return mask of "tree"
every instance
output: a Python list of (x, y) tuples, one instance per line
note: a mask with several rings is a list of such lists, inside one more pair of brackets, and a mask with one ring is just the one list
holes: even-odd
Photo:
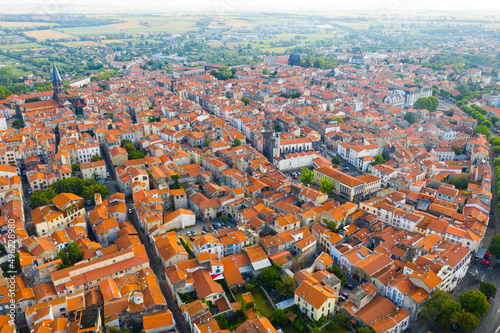
[(490, 306), (486, 297), (481, 291), (477, 290), (470, 290), (465, 292), (460, 295), (460, 303), (464, 311), (474, 314), (478, 318), (482, 316), (487, 313)]
[(93, 156), (92, 155), (91, 162), (94, 162), (102, 160), (102, 157), (100, 155), (97, 154)]
[(268, 69), (266, 68), (264, 68), (262, 72), (263, 75), (268, 75), (269, 73)]
[(302, 184), (306, 186), (312, 184), (313, 182), (314, 175), (314, 171), (307, 169), (309, 168), (304, 168), (300, 171), (302, 172), (301, 179)]
[(407, 121), (408, 123), (413, 124), (416, 120), (415, 116), (412, 113), (408, 112), (407, 112), (403, 118), (403, 119)]
[(500, 119), (500, 117), (499, 117), (495, 115), (491, 116), (490, 120), (493, 125), (497, 125), (496, 124)]
[(460, 303), (456, 302), (449, 294), (441, 290), (437, 290), (425, 303), (422, 308), (422, 316), (427, 320), (438, 325), (442, 328), (447, 328), (458, 323), (462, 317), (462, 311)]
[(246, 106), (250, 104), (250, 102), (248, 98), (247, 97), (243, 97), (241, 100), (244, 104)]
[(294, 279), (291, 277), (287, 275), (283, 275), (277, 283), (276, 286), (278, 291), (279, 291), (283, 294), (288, 297), (293, 297), (295, 291), (297, 287)]
[(370, 327), (366, 326), (359, 326), (355, 328), (354, 333), (373, 333), (373, 331)]
[(52, 199), (57, 196), (57, 194), (54, 190), (50, 189), (45, 189), (34, 192), (30, 198), (30, 207), (33, 209), (38, 208), (36, 207), (44, 206), (52, 204)]
[(240, 140), (237, 138), (235, 138), (232, 143), (232, 147), (236, 147), (241, 145), (242, 144)]
[(274, 310), (273, 313), (272, 320), (272, 324), (278, 327), (284, 326), (284, 325), (288, 324), (289, 320), (286, 315), (283, 309), (277, 308), (279, 309)]
[(433, 96), (427, 97), (430, 104), (430, 110), (431, 112), (436, 111), (438, 106), (439, 106), (439, 101), (436, 97)]
[(77, 243), (74, 241), (70, 241), (67, 246), (66, 250), (70, 259), (73, 264), (78, 262), (82, 260), (83, 259), (83, 255), (79, 247), (78, 243)]
[(282, 127), (277, 123), (273, 126), (273, 130), (276, 132), (280, 132), (282, 131)]
[(336, 265), (329, 269), (329, 272), (337, 276), (341, 281), (341, 285), (343, 285), (346, 283), (347, 279), (343, 274), (343, 273), (341, 269), (338, 265)]
[(482, 125), (477, 125), (473, 132), (474, 137), (477, 134), (484, 134), (488, 139), (491, 135), (491, 134), (486, 126)]
[(277, 269), (273, 266), (269, 267), (268, 267), (263, 270), (260, 276), (260, 279), (264, 286), (274, 289), (276, 286), (276, 284), (279, 280)]
[(17, 129), (23, 128), (24, 126), (23, 120), (19, 119), (15, 119), (12, 124), (12, 128), (13, 127)]
[(461, 155), (462, 153), (462, 148), (457, 146), (454, 146), (450, 148), (455, 152), (456, 155)]
[(328, 194), (331, 192), (334, 187), (333, 181), (330, 179), (325, 177), (323, 178), (322, 178), (320, 182), (320, 186), (319, 190), (323, 193)]
[(461, 328), (466, 330), (470, 330), (478, 328), (480, 323), (478, 317), (471, 313), (463, 311), (460, 324), (461, 324)]
[(335, 121), (339, 124), (343, 124), (344, 123), (343, 119), (339, 116), (336, 117), (331, 119), (333, 120), (331, 121)]
[(321, 333), (323, 332), (322, 329), (316, 326), (315, 326), (309, 331), (312, 333)]
[(341, 161), (339, 156), (333, 156), (331, 160), (332, 164), (337, 165), (339, 165)]
[(179, 183), (180, 178), (181, 180), (181, 175), (179, 174), (175, 174), (171, 176), (171, 179), (174, 180), (174, 183), (172, 187), (170, 188), (173, 189), (180, 189), (181, 187)]
[(500, 258), (500, 234), (493, 237), (490, 243), (489, 250), (488, 248), (489, 253), (493, 255), (497, 258)]
[(208, 137), (207, 136), (204, 140), (204, 147), (208, 147), (210, 145), (211, 139)]
[(480, 288), (479, 290), (488, 298), (486, 299), (495, 298), (497, 290), (496, 284), (495, 283), (491, 283), (486, 281), (482, 281), (480, 284)]
[(374, 165), (381, 164), (386, 162), (386, 161), (383, 157), (382, 155), (378, 154), (374, 157), (375, 159), (376, 160), (372, 162), (369, 164)]
[(459, 177), (455, 177), (451, 179), (450, 183), (453, 185), (455, 185), (456, 188), (464, 190), (468, 188), (468, 184), (474, 182), (468, 178), (465, 174), (463, 174)]
[(220, 316), (216, 316), (215, 318), (218, 324), (220, 329), (225, 330), (227, 330), (229, 328), (229, 324), (227, 320), (224, 315), (218, 315)]
[(430, 111), (430, 109), (432, 106), (432, 105), (428, 98), (424, 97), (421, 97), (414, 103), (413, 108), (418, 109), (426, 109)]
[(225, 222), (226, 224), (228, 219), (227, 216), (223, 214), (223, 215), (220, 216), (220, 218), (221, 222), (225, 224)]

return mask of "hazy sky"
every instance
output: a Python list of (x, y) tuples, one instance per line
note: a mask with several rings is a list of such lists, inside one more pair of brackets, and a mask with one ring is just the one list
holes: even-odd
[(328, 1), (322, 0), (70, 0), (0, 0), (0, 5), (10, 7), (22, 6), (26, 12), (31, 8), (35, 11), (43, 8), (55, 10), (59, 7), (68, 4), (108, 6), (135, 7), (144, 10), (150, 8), (157, 8), (163, 11), (178, 10), (206, 11), (215, 12), (260, 11), (280, 11), (284, 12), (299, 11), (319, 11), (323, 12), (341, 10), (347, 10), (404, 11), (485, 11), (500, 17), (500, 0), (494, 0), (395, 0), (356, 0), (346, 1), (332, 0)]

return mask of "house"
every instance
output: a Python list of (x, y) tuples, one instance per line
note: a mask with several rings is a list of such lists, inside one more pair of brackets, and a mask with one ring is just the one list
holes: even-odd
[(328, 317), (334, 313), (337, 299), (337, 291), (329, 286), (318, 285), (314, 285), (305, 279), (294, 292), (294, 305), (297, 305), (303, 314), (312, 319), (318, 321), (322, 316)]
[(93, 162), (80, 164), (80, 168), (83, 180), (84, 179), (94, 179), (105, 180), (107, 177), (108, 172), (106, 166), (106, 164), (104, 160)]
[(66, 229), (74, 218), (79, 217), (85, 217), (86, 214), (83, 203), (83, 198), (80, 197), (71, 193), (61, 193), (52, 199), (53, 205), (42, 206), (32, 210), (32, 218), (38, 235), (41, 236), (48, 234), (58, 229)]
[(175, 326), (175, 321), (172, 314), (170, 310), (165, 310), (167, 311), (162, 311), (154, 313), (143, 315), (143, 321), (144, 333), (159, 333), (172, 331), (173, 333)]
[(220, 298), (224, 297), (224, 291), (221, 285), (215, 282), (210, 276), (208, 272), (202, 269), (192, 272), (196, 293), (200, 300), (201, 299), (213, 303)]
[(195, 225), (196, 221), (195, 214), (191, 210), (187, 209), (180, 208), (168, 214), (163, 217), (163, 223), (167, 230), (178, 229), (183, 229), (187, 227)]
[(204, 252), (211, 253), (216, 253), (219, 259), (224, 257), (224, 246), (220, 240), (215, 237), (211, 234), (201, 236), (193, 242), (193, 252), (196, 254)]

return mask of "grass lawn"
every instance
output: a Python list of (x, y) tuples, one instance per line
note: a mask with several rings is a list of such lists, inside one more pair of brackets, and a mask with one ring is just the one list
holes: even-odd
[(273, 315), (273, 311), (266, 299), (261, 293), (260, 289), (259, 288), (255, 288), (254, 293), (253, 291), (252, 295), (254, 299), (254, 303), (261, 314), (269, 319), (271, 319)]
[[(308, 328), (303, 331), (298, 330), (296, 327), (291, 324), (288, 324), (288, 325), (281, 327), (282, 331), (285, 333), (305, 333), (309, 332)], [(330, 330), (325, 328), (321, 331), (324, 333), (345, 333), (347, 332), (344, 327), (340, 327), (334, 330)]]

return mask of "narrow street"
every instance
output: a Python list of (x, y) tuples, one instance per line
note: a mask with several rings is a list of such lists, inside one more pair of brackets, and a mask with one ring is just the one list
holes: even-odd
[[(166, 275), (162, 264), (153, 247), (145, 233), (140, 227), (135, 213), (135, 209), (132, 202), (127, 202), (127, 212), (131, 209), (132, 213), (131, 214), (127, 213), (128, 217), (128, 219), (136, 229), (141, 242), (145, 247), (149, 259), (150, 267), (153, 271), (159, 283), (160, 288), (167, 302), (167, 306), (173, 315), (176, 323), (176, 327), (179, 332), (189, 332), (189, 326), (174, 298), (174, 295), (171, 291), (166, 281)], [(106, 154), (102, 152), (102, 156), (105, 161), (109, 171), (110, 171), (111, 182), (107, 182), (106, 184), (111, 193), (116, 193), (118, 190), (112, 166)], [(112, 189), (116, 189), (113, 192)]]
[(134, 226), (138, 232), (138, 234), (142, 244), (144, 244), (149, 260), (151, 269), (152, 269), (158, 281), (162, 292), (167, 302), (168, 309), (172, 312), (175, 320), (177, 329), (181, 332), (190, 332), (189, 327), (181, 311), (174, 298), (174, 295), (171, 291), (166, 281), (166, 275), (162, 264), (147, 237), (140, 227), (136, 217), (134, 207), (132, 203), (127, 203), (127, 211), (132, 208), (132, 214), (128, 214), (129, 220)]

